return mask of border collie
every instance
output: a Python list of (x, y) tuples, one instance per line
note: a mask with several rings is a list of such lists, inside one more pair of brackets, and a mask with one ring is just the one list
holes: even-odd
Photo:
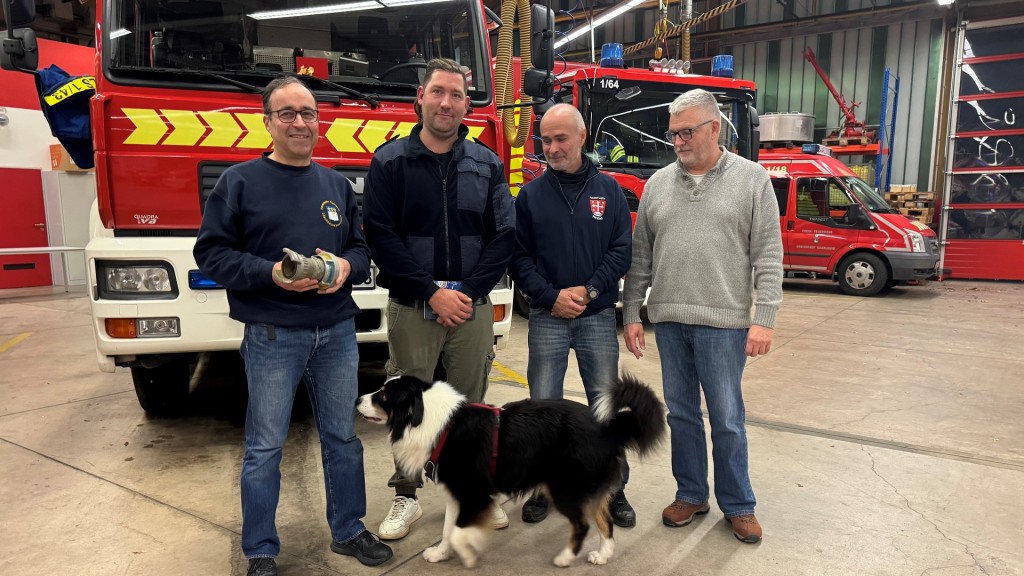
[(356, 408), (367, 420), (388, 426), (396, 463), (408, 477), (418, 477), (424, 467), (449, 494), (441, 543), (424, 551), (423, 557), (432, 563), (447, 560), (454, 549), (466, 567), (475, 566), (491, 524), (491, 495), (501, 493), (521, 498), (539, 489), (549, 495), (554, 508), (569, 519), (571, 530), (568, 545), (553, 559), (556, 566), (569, 566), (579, 554), (592, 518), (601, 536), (599, 548), (588, 555), (588, 562), (605, 565), (614, 552), (613, 526), (608, 508), (611, 493), (618, 483), (625, 450), (630, 448), (642, 456), (655, 449), (666, 432), (665, 409), (651, 389), (626, 373), (600, 394), (593, 407), (562, 399), (517, 401), (498, 408), (467, 403), (465, 397), (445, 382), (428, 383), (406, 375), (389, 380), (378, 391), (360, 397)]

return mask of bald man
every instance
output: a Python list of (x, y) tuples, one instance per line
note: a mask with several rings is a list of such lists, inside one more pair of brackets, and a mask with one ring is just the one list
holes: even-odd
[[(625, 197), (615, 180), (599, 172), (582, 150), (587, 137), (584, 121), (578, 110), (567, 103), (553, 106), (541, 119), (540, 131), (547, 168), (542, 175), (522, 188), (516, 199), (516, 246), (510, 266), (511, 277), (530, 301), (528, 379), (531, 399), (561, 398), (570, 349), (575, 350), (588, 402), (593, 402), (600, 389), (617, 377), (619, 348), (617, 337), (615, 307), (619, 297), (618, 282), (631, 265), (631, 219)], [(615, 487), (610, 509), (614, 523), (622, 528), (636, 525), (635, 513), (623, 494), (629, 468), (623, 459), (621, 483)], [(547, 516), (548, 500), (539, 493), (525, 503), (521, 516), (525, 522), (539, 522)]]

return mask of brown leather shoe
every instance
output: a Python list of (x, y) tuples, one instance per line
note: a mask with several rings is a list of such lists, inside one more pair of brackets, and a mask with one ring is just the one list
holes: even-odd
[(734, 534), (737, 539), (746, 543), (759, 543), (762, 539), (762, 529), (758, 521), (754, 515), (742, 515), (726, 519), (730, 522)]
[(710, 507), (707, 502), (700, 504), (694, 504), (676, 499), (674, 502), (664, 509), (662, 516), (663, 523), (667, 526), (672, 527), (680, 527), (685, 526), (691, 522), (696, 515), (708, 514)]

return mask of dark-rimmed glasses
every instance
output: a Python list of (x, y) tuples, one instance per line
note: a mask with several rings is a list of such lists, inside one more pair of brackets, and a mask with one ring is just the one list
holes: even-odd
[(665, 133), (665, 137), (668, 142), (673, 142), (677, 136), (681, 141), (686, 142), (692, 139), (695, 131), (701, 127), (714, 121), (714, 119), (709, 119), (692, 128), (688, 128), (675, 131), (670, 130)]
[(314, 109), (305, 109), (298, 111), (291, 109), (280, 109), (282, 110), (272, 111), (271, 114), (276, 114), (279, 120), (284, 123), (293, 123), (297, 117), (301, 117), (304, 122), (309, 123), (315, 122), (318, 118), (318, 111)]

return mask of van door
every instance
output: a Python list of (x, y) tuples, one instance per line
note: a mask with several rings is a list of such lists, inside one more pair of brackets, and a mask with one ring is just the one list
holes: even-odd
[(794, 217), (790, 205), (790, 191), (792, 179), (785, 177), (772, 177), (771, 182), (775, 193), (780, 214), (780, 228), (782, 232), (782, 236), (784, 252), (784, 268), (788, 268), (790, 265), (789, 235), (788, 230), (792, 229), (793, 224), (792, 219)]
[(795, 192), (795, 214), (786, 245), (788, 261), (792, 269), (828, 273), (832, 272), (835, 256), (845, 252), (847, 246), (858, 241), (860, 232), (851, 221), (848, 208), (856, 202), (839, 182), (833, 178), (821, 177), (806, 177), (796, 179)]

